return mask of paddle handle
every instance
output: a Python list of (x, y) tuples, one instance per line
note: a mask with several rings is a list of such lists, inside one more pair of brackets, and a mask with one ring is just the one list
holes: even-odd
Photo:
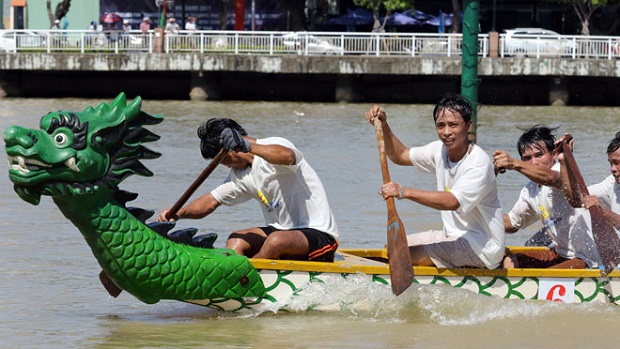
[(196, 179), (187, 189), (183, 194), (177, 201), (166, 213), (166, 218), (170, 219), (176, 215), (177, 213), (189, 199), (198, 188), (209, 176), (220, 163), (227, 154), (227, 152), (223, 147)]
[[(385, 149), (385, 144), (383, 130), (381, 121), (377, 117), (374, 121), (380, 161), (383, 181), (384, 184), (391, 181), (390, 175), (388, 167), (387, 157)], [(389, 197), (386, 201), (389, 213), (396, 212), (394, 197)]]

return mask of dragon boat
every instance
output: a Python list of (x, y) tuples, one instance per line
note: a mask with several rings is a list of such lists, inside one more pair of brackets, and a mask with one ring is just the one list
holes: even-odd
[[(9, 176), (19, 197), (31, 204), (38, 205), (42, 196), (50, 196), (60, 210), (81, 232), (101, 268), (104, 285), (126, 291), (142, 302), (153, 304), (165, 299), (191, 303), (226, 311), (237, 311), (273, 308), (274, 304), (285, 304), (315, 282), (346, 282), (353, 274), (379, 284), (390, 285), (390, 270), (385, 248), (369, 249), (342, 249), (337, 252), (335, 261), (331, 263), (284, 260), (249, 259), (228, 249), (213, 248), (214, 234), (198, 235), (195, 228), (174, 230), (175, 222), (146, 222), (155, 212), (126, 205), (138, 195), (120, 189), (119, 184), (130, 175), (153, 176), (141, 161), (161, 156), (143, 144), (159, 140), (158, 136), (144, 127), (163, 122), (163, 116), (149, 114), (141, 110), (142, 103), (139, 96), (129, 103), (122, 92), (113, 102), (88, 107), (81, 112), (63, 111), (52, 112), (41, 118), (40, 129), (28, 129), (13, 125), (3, 132), (9, 166)], [(620, 300), (620, 273), (616, 270), (606, 275), (597, 269), (579, 270), (539, 269), (440, 269), (429, 267), (413, 267), (415, 275), (413, 282), (420, 285), (443, 284), (484, 295), (513, 299), (542, 299), (567, 302), (601, 302), (618, 304)], [(506, 252), (512, 253), (532, 247), (509, 247)]]

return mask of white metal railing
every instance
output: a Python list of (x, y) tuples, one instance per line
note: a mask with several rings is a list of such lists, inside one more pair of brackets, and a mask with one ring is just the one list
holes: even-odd
[[(190, 33), (181, 31), (178, 35), (165, 35), (165, 52), (190, 52), (211, 53), (216, 52), (238, 54), (259, 54), (340, 55), (364, 55), (383, 56), (392, 55), (415, 56), (457, 56), (461, 54), (462, 36), (458, 34), (408, 33), (367, 33), (305, 32), (255, 32), (233, 31), (205, 31)], [(482, 35), (478, 38), (480, 42), (479, 55), (484, 56), (488, 55), (488, 35)]]
[(540, 58), (543, 57), (562, 57), (575, 59), (588, 58), (611, 59), (620, 58), (620, 37), (614, 36), (584, 36), (568, 35), (552, 36), (530, 35), (520, 35), (517, 37), (512, 37), (505, 34), (500, 34), (500, 53), (501, 57), (511, 56)]
[(11, 53), (22, 52), (48, 52), (80, 53), (99, 52), (116, 53), (132, 51), (152, 52), (153, 48), (153, 33), (151, 32), (144, 35), (139, 31), (131, 31), (126, 33), (119, 31), (99, 31), (99, 32), (80, 30), (39, 30), (35, 31), (25, 30), (0, 30), (0, 52), (7, 52)]
[[(313, 32), (235, 31), (181, 31), (175, 34), (164, 35), (162, 51), (166, 53), (191, 52), (204, 53), (277, 55), (286, 54), (311, 55), (359, 55), (382, 56), (421, 56), (444, 57), (460, 56), (462, 52), (462, 34), (412, 33)], [(0, 52), (19, 53), (19, 52), (110, 53), (142, 52), (153, 53), (155, 49), (155, 32), (149, 31), (146, 35), (137, 30), (128, 32), (112, 31), (99, 32), (80, 30), (0, 30)], [(620, 58), (620, 37), (590, 36), (563, 36), (550, 38), (532, 35), (510, 38), (500, 33), (499, 48), (499, 57), (524, 56), (537, 58), (544, 57), (561, 57), (569, 59), (588, 58), (611, 59)], [(488, 57), (489, 49), (489, 34), (479, 34), (478, 56)]]

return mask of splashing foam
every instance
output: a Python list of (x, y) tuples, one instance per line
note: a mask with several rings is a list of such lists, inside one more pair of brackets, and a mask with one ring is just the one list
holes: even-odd
[(476, 294), (470, 291), (445, 285), (413, 285), (397, 298), (393, 295), (389, 286), (373, 282), (370, 276), (361, 274), (348, 275), (346, 280), (334, 278), (313, 282), (288, 299), (282, 299), (276, 303), (267, 303), (262, 309), (242, 312), (223, 312), (194, 305), (171, 303), (159, 304), (151, 309), (149, 313), (158, 318), (162, 316), (166, 318), (216, 318), (222, 320), (247, 318), (287, 313), (319, 312), (334, 313), (364, 320), (397, 323), (438, 324), (448, 326), (476, 325), (498, 320), (544, 318), (565, 313), (599, 314), (615, 310), (607, 305), (594, 303), (570, 304), (533, 300), (510, 300)]

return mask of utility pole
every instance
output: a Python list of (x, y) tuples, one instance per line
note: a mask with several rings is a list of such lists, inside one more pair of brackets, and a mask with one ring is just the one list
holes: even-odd
[(0, 29), (5, 29), (4, 26), (4, 10), (3, 12), (4, 6), (4, 0), (0, 0)]
[(462, 42), (462, 66), (461, 93), (465, 99), (469, 101), (473, 109), (472, 118), (472, 128), (469, 135), (469, 140), (475, 143), (477, 139), (477, 109), (478, 87), (479, 82), (478, 75), (478, 51), (479, 47), (478, 43), (479, 23), (479, 0), (464, 0), (463, 13)]

